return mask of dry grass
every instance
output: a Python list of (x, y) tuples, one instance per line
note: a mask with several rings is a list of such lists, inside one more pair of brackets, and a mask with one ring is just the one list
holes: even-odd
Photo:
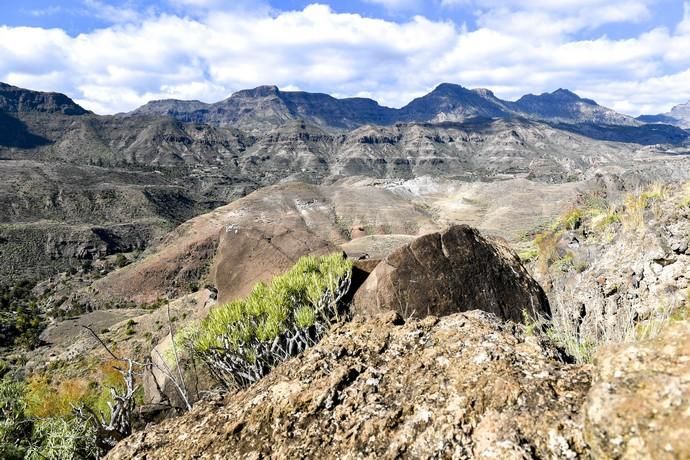
[(661, 203), (668, 198), (668, 191), (667, 187), (661, 184), (653, 184), (641, 192), (629, 194), (625, 199), (623, 212), (620, 219), (625, 229), (630, 232), (635, 233), (639, 233), (643, 231), (645, 226), (645, 211), (651, 207), (655, 219), (659, 219), (661, 212)]
[(547, 272), (552, 263), (559, 259), (558, 254), (558, 243), (561, 237), (561, 231), (545, 231), (535, 236), (534, 244), (538, 255), (538, 268), (543, 273)]
[(603, 309), (588, 308), (585, 325), (577, 313), (578, 309), (570, 293), (564, 292), (561, 296), (556, 296), (553, 305), (553, 318), (549, 321), (543, 318), (537, 319), (538, 327), (532, 325), (531, 330), (543, 329), (551, 340), (579, 363), (587, 363), (591, 361), (595, 352), (602, 346), (610, 344), (625, 343), (651, 339), (657, 336), (666, 325), (681, 313), (687, 310), (687, 302), (680, 304), (675, 300), (661, 302), (644, 318), (639, 318), (639, 312), (635, 310), (631, 304), (624, 304), (614, 312), (608, 312)]

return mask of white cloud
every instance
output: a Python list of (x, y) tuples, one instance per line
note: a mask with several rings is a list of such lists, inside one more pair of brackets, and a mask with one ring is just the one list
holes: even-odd
[(407, 10), (411, 10), (419, 8), (422, 0), (364, 0), (365, 2), (380, 5), (391, 11)]
[(88, 9), (88, 14), (105, 21), (113, 23), (118, 23), (139, 21), (143, 16), (136, 10), (129, 8), (123, 8), (115, 7), (101, 0), (82, 0), (83, 4)]
[(448, 22), (433, 21), (418, 15), (402, 23), (335, 12), (325, 5), (313, 4), (299, 11), (281, 12), (266, 10), (229, 9), (200, 0), (174, 0), (209, 9), (199, 17), (153, 14), (119, 22), (111, 27), (71, 37), (62, 30), (0, 26), (0, 80), (34, 89), (63, 91), (97, 113), (109, 113), (130, 110), (152, 99), (173, 98), (217, 101), (234, 91), (263, 84), (276, 84), (281, 87), (326, 92), (342, 96), (368, 95), (387, 105), (400, 106), (445, 80), (471, 87), (484, 86), (492, 89), (502, 98), (516, 98), (527, 92), (541, 92), (565, 86), (604, 104), (630, 113), (667, 111), (672, 105), (690, 99), (686, 85), (690, 72), (690, 12), (673, 29), (657, 28), (622, 40), (602, 36), (587, 40), (571, 38), (573, 33), (591, 26), (596, 11), (602, 14), (598, 21), (636, 21), (645, 14), (646, 1), (633, 0), (623, 17), (613, 6), (620, 4), (598, 0), (562, 0), (560, 13), (547, 0), (474, 1), (483, 8), (474, 30)]

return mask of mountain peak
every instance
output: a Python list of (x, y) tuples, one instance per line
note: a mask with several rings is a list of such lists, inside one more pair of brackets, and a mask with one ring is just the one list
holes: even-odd
[(458, 84), (446, 83), (441, 83), (430, 93), (414, 100), (400, 110), (401, 121), (423, 121), (427, 122), (458, 121), (478, 117), (494, 118), (508, 115), (506, 109), (493, 95), (490, 91), (482, 89), (470, 90)]
[[(558, 89), (554, 91), (550, 94), (554, 96), (566, 97), (576, 99), (581, 99), (578, 95), (571, 91), (567, 89), (563, 88), (558, 88)], [(543, 95), (549, 94), (550, 93), (544, 93)]]
[(472, 91), (481, 96), (487, 98), (495, 98), (495, 97), (494, 93), (490, 90), (485, 88), (476, 88), (471, 90)]
[(441, 83), (434, 88), (430, 94), (447, 93), (456, 93), (462, 91), (469, 91), (462, 86), (458, 84), (443, 82), (445, 83)]
[(263, 85), (252, 89), (240, 90), (235, 93), (230, 97), (245, 97), (258, 98), (263, 97), (276, 96), (280, 94), (281, 92), (277, 86), (273, 85)]
[(66, 115), (81, 115), (89, 113), (89, 112), (77, 104), (69, 97), (61, 93), (32, 91), (0, 82), (0, 110), (8, 112), (23, 113), (34, 112), (57, 113), (62, 113)]
[(557, 122), (576, 123), (590, 122), (606, 124), (632, 126), (640, 123), (632, 118), (597, 104), (594, 100), (583, 98), (568, 89), (560, 88), (550, 93), (546, 92), (539, 95), (529, 94), (522, 97), (510, 105), (515, 109), (531, 118)]
[(579, 95), (567, 89), (560, 88), (555, 91), (551, 93), (545, 93), (541, 96), (550, 96), (558, 98), (562, 100), (577, 102), (582, 102), (591, 105), (598, 105), (594, 100), (580, 97)]

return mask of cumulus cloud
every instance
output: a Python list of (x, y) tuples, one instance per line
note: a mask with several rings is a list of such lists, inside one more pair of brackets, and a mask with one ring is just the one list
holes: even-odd
[[(690, 7), (674, 29), (654, 28), (630, 38), (614, 39), (603, 35), (583, 41), (569, 35), (594, 23), (592, 11), (616, 4), (599, 0), (561, 0), (560, 14), (548, 0), (462, 0), (482, 7), (473, 30), (448, 21), (434, 21), (418, 15), (400, 23), (348, 13), (336, 13), (327, 5), (313, 4), (301, 10), (281, 12), (264, 9), (251, 10), (221, 7), (215, 0), (169, 0), (207, 9), (203, 15), (193, 16), (160, 13), (118, 22), (110, 27), (72, 37), (60, 29), (48, 29), (0, 26), (0, 80), (34, 89), (64, 91), (86, 107), (102, 114), (130, 110), (152, 99), (173, 98), (217, 101), (237, 90), (262, 84), (276, 84), (281, 87), (326, 92), (339, 96), (366, 96), (397, 107), (433, 88), (438, 82), (449, 81), (472, 87), (491, 87), (501, 98), (516, 98), (527, 92), (540, 92), (565, 87), (629, 114), (666, 111), (673, 105), (690, 99), (686, 84), (690, 70)], [(636, 21), (645, 15), (648, 1), (632, 0), (628, 12), (603, 14), (601, 21)]]

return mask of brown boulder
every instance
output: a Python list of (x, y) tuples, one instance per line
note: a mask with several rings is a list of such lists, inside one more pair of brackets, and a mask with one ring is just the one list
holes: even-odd
[(388, 310), (397, 311), (403, 318), (433, 315), (442, 316), (463, 311), (478, 309), (493, 313), (505, 320), (522, 321), (524, 313), (549, 315), (550, 311), (547, 298), (539, 285), (527, 272), (514, 252), (504, 242), (485, 238), (475, 229), (465, 225), (455, 225), (442, 232), (425, 235), (394, 251), (379, 264), (354, 296), (353, 313), (369, 315)]

